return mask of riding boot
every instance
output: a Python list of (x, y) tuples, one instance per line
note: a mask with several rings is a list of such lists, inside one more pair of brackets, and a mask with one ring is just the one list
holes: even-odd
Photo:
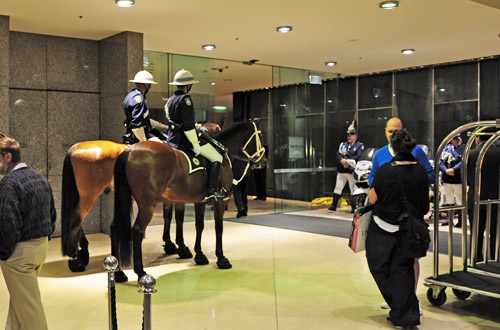
[(220, 162), (212, 162), (209, 167), (207, 171), (208, 177), (208, 181), (207, 196), (201, 201), (204, 203), (220, 200), (224, 199), (228, 197), (226, 194), (222, 194), (217, 191), (222, 165)]
[(333, 198), (332, 205), (327, 209), (331, 211), (336, 211), (337, 205), (339, 200), (341, 196), (342, 195), (334, 194), (333, 193)]

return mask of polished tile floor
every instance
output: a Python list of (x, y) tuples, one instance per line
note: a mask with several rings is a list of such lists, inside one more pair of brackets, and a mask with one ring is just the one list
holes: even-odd
[[(182, 260), (162, 254), (161, 242), (162, 226), (156, 225), (148, 227), (143, 246), (145, 270), (156, 278), (158, 292), (152, 295), (152, 329), (238, 329), (280, 329), (366, 329), (391, 328), (386, 321), (387, 311), (379, 308), (382, 298), (369, 272), (363, 253), (353, 254), (347, 247), (347, 239), (261, 226), (242, 224), (228, 221), (224, 223), (224, 250), (234, 267), (229, 270), (218, 270), (215, 264), (213, 221), (207, 220), (202, 245), (211, 264), (197, 267), (192, 260)], [(39, 279), (43, 301), (50, 329), (108, 329), (107, 294), (107, 275), (103, 270), (102, 261), (109, 253), (109, 238), (102, 234), (89, 235), (91, 254), (90, 264), (84, 273), (73, 274), (68, 271), (66, 259), (61, 256), (59, 238), (50, 241), (50, 252)], [(420, 329), (489, 329), (500, 328), (500, 300), (483, 296), (475, 295), (464, 301), (457, 300), (449, 290), (447, 302), (440, 308), (430, 305), (425, 296), (427, 289), (422, 283), (424, 277), (432, 275), (432, 256), (421, 259), (421, 277), (418, 294), (424, 313)], [(136, 277), (132, 270), (126, 270), (131, 282), (117, 285), (118, 329), (141, 329), (143, 296), (138, 290)], [(0, 283), (0, 328), (5, 320), (8, 307), (8, 294), (3, 279)], [(193, 246), (195, 232), (193, 221), (185, 224), (185, 238), (188, 245)], [(250, 210), (271, 210), (273, 201), (251, 201)], [(322, 209), (299, 212), (306, 215), (332, 217), (334, 213)], [(350, 214), (337, 212), (336, 218), (344, 218), (349, 222)], [(227, 217), (235, 216), (234, 206), (230, 206)], [(445, 269), (447, 257), (443, 255), (440, 263)]]

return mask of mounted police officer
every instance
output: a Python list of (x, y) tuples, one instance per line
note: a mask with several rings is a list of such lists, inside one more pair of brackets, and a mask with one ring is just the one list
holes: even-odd
[[(342, 193), (342, 191), (346, 183), (349, 183), (349, 188), (351, 193), (353, 192), (354, 180), (353, 173), (355, 165), (354, 165), (360, 158), (364, 150), (364, 146), (362, 142), (357, 141), (357, 133), (352, 123), (347, 130), (347, 141), (341, 143), (337, 153), (337, 170), (336, 185), (333, 194), (333, 199), (332, 204), (329, 208), (330, 211), (336, 211), (337, 205)], [(353, 213), (354, 209), (351, 204)]]
[(209, 143), (201, 145), (195, 129), (195, 116), (193, 103), (189, 93), (193, 84), (200, 82), (195, 80), (191, 72), (183, 69), (175, 74), (174, 81), (169, 83), (171, 85), (176, 85), (177, 89), (167, 103), (166, 112), (168, 119), (173, 123), (173, 129), (169, 130), (167, 140), (170, 145), (182, 150), (192, 150), (196, 156), (199, 154), (210, 160), (210, 164), (207, 170), (208, 178), (208, 185), (207, 194), (202, 202), (209, 202), (227, 198), (227, 194), (222, 194), (217, 191), (223, 158), (221, 154)]
[(154, 80), (152, 74), (144, 70), (138, 72), (130, 82), (134, 82), (137, 86), (128, 93), (123, 102), (123, 106), (126, 118), (125, 123), (126, 129), (126, 133), (123, 137), (123, 143), (128, 144), (133, 144), (141, 141), (150, 140), (155, 140), (161, 142), (160, 136), (155, 135), (151, 125), (151, 120), (149, 116), (149, 109), (146, 100), (146, 95), (152, 84), (157, 84)]

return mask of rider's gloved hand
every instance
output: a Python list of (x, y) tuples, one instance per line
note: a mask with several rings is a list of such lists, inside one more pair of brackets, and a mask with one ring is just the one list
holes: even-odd
[(202, 124), (196, 123), (195, 126), (196, 130), (200, 131), (206, 134), (208, 134), (208, 129), (201, 125)]
[(193, 151), (197, 156), (201, 151), (201, 150), (199, 142), (195, 129), (191, 129), (193, 130), (185, 131), (184, 133), (189, 141), (190, 141), (193, 147)]

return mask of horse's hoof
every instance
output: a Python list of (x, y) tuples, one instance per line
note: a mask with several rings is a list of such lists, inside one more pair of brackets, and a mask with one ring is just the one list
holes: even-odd
[(179, 256), (180, 259), (189, 259), (193, 257), (193, 256), (190, 250), (187, 246), (182, 246), (184, 247), (179, 247), (178, 252), (177, 252)]
[(232, 266), (228, 259), (225, 257), (219, 257), (217, 263), (218, 268), (221, 269), (228, 269), (232, 268)]
[(75, 258), (76, 259), (72, 259), (68, 260), (68, 266), (72, 273), (73, 272), (81, 272), (85, 271), (85, 266), (79, 259)]
[(148, 274), (147, 273), (143, 271), (141, 272), (138, 274), (137, 273), (138, 277), (138, 282), (139, 284), (139, 280), (144, 276)]
[(89, 264), (89, 254), (88, 250), (79, 250), (77, 255), (77, 259), (80, 259), (81, 263), (85, 266)]
[(164, 250), (167, 255), (176, 254), (178, 253), (178, 249), (174, 243), (170, 242), (166, 242), (163, 246)]
[(207, 265), (209, 262), (207, 258), (204, 254), (200, 253), (197, 253), (194, 259), (196, 264), (199, 265)]
[(114, 273), (115, 282), (118, 283), (124, 283), (128, 281), (128, 278), (122, 270), (119, 270)]

